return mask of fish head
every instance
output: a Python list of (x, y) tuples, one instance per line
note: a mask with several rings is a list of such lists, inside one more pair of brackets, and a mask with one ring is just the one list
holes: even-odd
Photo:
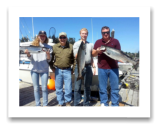
[(42, 51), (48, 51), (48, 50), (45, 46), (44, 48), (43, 46)]
[(82, 41), (80, 47), (82, 50), (85, 50), (86, 46)]
[(82, 47), (83, 51), (86, 47), (85, 44), (83, 44)]
[(105, 46), (101, 46), (100, 49), (101, 50), (105, 51), (106, 49), (106, 47)]

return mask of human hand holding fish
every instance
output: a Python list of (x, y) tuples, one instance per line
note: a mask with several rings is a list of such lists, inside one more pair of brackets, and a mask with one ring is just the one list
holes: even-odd
[(102, 51), (99, 46), (96, 51), (97, 51), (97, 55), (99, 53), (102, 53)]
[(52, 69), (53, 73), (55, 73), (55, 68)]
[(27, 50), (29, 49), (27, 49), (23, 52), (27, 54), (27, 57), (30, 57), (31, 56), (29, 51)]
[(50, 53), (49, 48), (46, 52), (47, 56), (48, 61), (50, 58)]
[(94, 67), (93, 70), (93, 75), (96, 75), (96, 67)]
[(118, 62), (123, 63), (125, 63), (121, 60), (118, 60)]

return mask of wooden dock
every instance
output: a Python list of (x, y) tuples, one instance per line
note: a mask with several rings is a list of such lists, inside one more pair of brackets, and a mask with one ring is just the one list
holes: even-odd
[[(33, 89), (33, 85), (29, 83), (21, 82), (19, 84), (19, 106), (35, 106), (35, 102)], [(119, 101), (119, 105), (120, 107), (122, 106), (126, 107), (124, 106), (139, 106), (139, 90), (135, 90), (122, 88), (121, 89), (119, 93), (120, 97)], [(58, 103), (56, 99), (56, 92), (52, 90), (48, 90), (48, 106), (58, 106)], [(90, 101), (90, 106), (100, 106), (100, 101)], [(42, 104), (42, 92), (40, 88), (40, 96), (41, 98), (40, 99)], [(73, 101), (72, 99), (71, 106), (73, 106)], [(111, 105), (111, 102), (108, 104)], [(83, 102), (83, 98), (82, 101), (80, 102)]]

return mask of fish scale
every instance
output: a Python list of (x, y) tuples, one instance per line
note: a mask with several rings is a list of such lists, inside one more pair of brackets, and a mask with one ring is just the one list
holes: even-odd
[(21, 46), (20, 45), (19, 50), (24, 52), (26, 49), (31, 53), (41, 53), (48, 50), (46, 47), (36, 46)]
[(80, 45), (79, 50), (78, 48), (78, 52), (77, 59), (76, 59), (78, 67), (77, 66), (78, 70), (78, 75), (77, 82), (79, 79), (83, 79), (82, 74), (82, 70), (84, 69), (85, 65), (85, 59), (86, 47), (84, 43), (82, 42)]

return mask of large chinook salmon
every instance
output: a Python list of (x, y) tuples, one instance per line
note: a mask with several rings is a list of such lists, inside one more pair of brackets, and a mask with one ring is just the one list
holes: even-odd
[(78, 50), (77, 57), (76, 61), (77, 61), (78, 75), (77, 82), (79, 79), (83, 79), (82, 74), (82, 70), (84, 69), (85, 65), (85, 59), (86, 47), (85, 49), (86, 46), (82, 41), (81, 44)]
[(100, 50), (105, 50), (103, 53), (109, 57), (115, 60), (120, 60), (124, 62), (125, 63), (132, 63), (133, 65), (133, 67), (136, 71), (138, 67), (138, 65), (139, 63), (133, 60), (124, 53), (121, 51), (117, 49), (106, 46), (103, 46), (103, 44), (100, 48)]
[(27, 49), (30, 53), (41, 53), (48, 50), (46, 47), (37, 46), (33, 46), (32, 45), (28, 46), (20, 46), (19, 49), (22, 53), (23, 52)]

